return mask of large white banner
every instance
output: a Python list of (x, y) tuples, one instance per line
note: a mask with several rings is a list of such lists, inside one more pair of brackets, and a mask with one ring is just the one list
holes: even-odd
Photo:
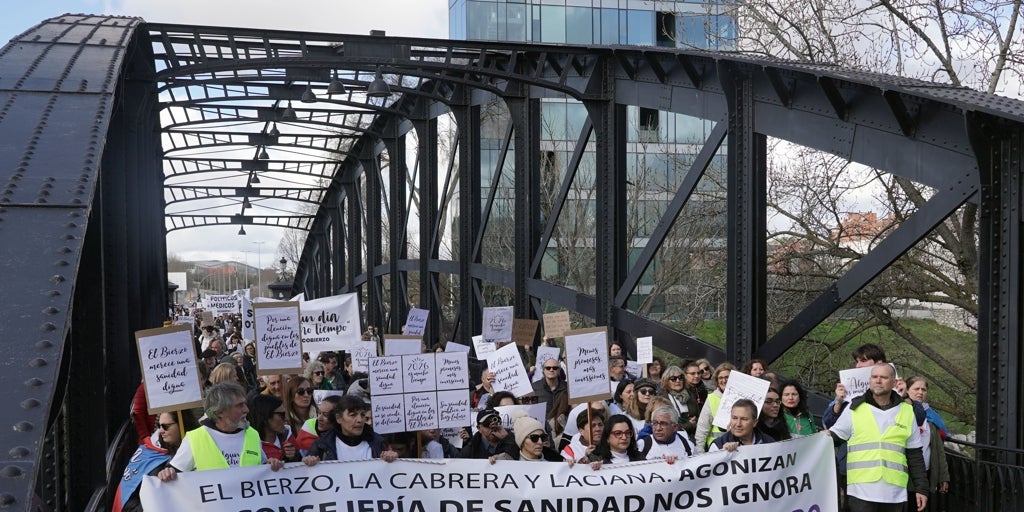
[(311, 352), (336, 351), (350, 351), (352, 346), (361, 340), (359, 307), (357, 294), (351, 293), (332, 296), (301, 302), (300, 307), (302, 319), (302, 341), (304, 350)]
[(141, 490), (142, 505), (147, 512), (178, 512), (182, 510), (201, 510), (205, 512), (278, 511), (506, 512), (554, 510), (581, 512), (613, 511), (630, 512), (651, 512), (685, 510), (744, 512), (833, 512), (837, 510), (835, 466), (832, 441), (824, 433), (785, 442), (741, 447), (737, 452), (717, 452), (681, 459), (670, 465), (661, 460), (605, 466), (596, 471), (584, 463), (569, 467), (566, 463), (499, 461), (492, 465), (485, 459), (463, 459), (338, 462), (323, 462), (311, 468), (295, 462), (275, 473), (267, 465), (179, 474), (177, 480), (166, 483), (147, 475)]

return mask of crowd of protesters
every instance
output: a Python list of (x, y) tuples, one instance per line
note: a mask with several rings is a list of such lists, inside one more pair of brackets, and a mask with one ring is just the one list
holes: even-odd
[[(931, 493), (946, 493), (950, 481), (941, 440), (949, 433), (940, 416), (927, 406), (927, 381), (917, 376), (901, 381), (885, 376), (885, 368), (872, 369), (872, 381), (888, 381), (900, 403), (910, 404), (917, 428), (905, 447), (906, 479), (879, 477), (881, 484), (869, 482), (860, 474), (848, 483), (846, 440), (861, 442), (864, 419), (853, 410), (866, 401), (873, 408), (888, 409), (884, 382), (866, 394), (876, 398), (847, 401), (842, 383), (835, 390), (836, 398), (816, 421), (808, 406), (807, 391), (798, 381), (781, 379), (761, 360), (713, 365), (706, 359), (692, 359), (673, 366), (657, 357), (636, 375), (626, 369), (628, 356), (619, 342), (609, 345), (609, 400), (571, 405), (567, 395), (565, 356), (529, 362), (528, 371), (539, 374), (530, 397), (520, 397), (494, 388), (494, 375), (484, 366), (477, 371), (470, 390), (474, 425), (450, 433), (438, 429), (383, 435), (373, 432), (367, 374), (353, 371), (353, 362), (345, 353), (323, 352), (306, 359), (300, 375), (257, 375), (257, 352), (253, 342), (242, 338), (238, 316), (228, 315), (196, 323), (195, 340), (204, 392), (203, 408), (149, 416), (141, 384), (131, 410), (140, 445), (121, 481), (113, 511), (142, 510), (138, 496), (141, 476), (149, 474), (171, 482), (179, 472), (263, 464), (276, 471), (286, 463), (300, 461), (311, 467), (321, 461), (412, 458), (476, 458), (499, 464), (504, 460), (581, 462), (597, 470), (603, 465), (658, 458), (670, 463), (705, 452), (742, 450), (744, 446), (782, 441), (835, 428), (841, 507), (845, 510), (902, 510), (923, 510)], [(711, 424), (733, 372), (744, 373), (770, 382), (762, 407), (744, 398), (732, 403), (728, 430)], [(506, 429), (499, 407), (527, 403), (545, 403), (545, 422), (517, 410)], [(870, 343), (853, 351), (854, 366), (865, 367), (887, 362), (883, 349)], [(886, 485), (880, 499), (883, 504), (899, 503), (899, 508), (870, 507), (879, 485)], [(317, 390), (335, 392), (318, 402), (313, 397)], [(370, 327), (363, 339), (373, 340), (377, 332)]]

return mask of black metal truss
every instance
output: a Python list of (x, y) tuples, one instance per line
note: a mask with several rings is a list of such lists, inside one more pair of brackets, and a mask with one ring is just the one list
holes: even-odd
[[(689, 357), (776, 359), (968, 200), (980, 204), (978, 441), (1000, 448), (1024, 448), (1021, 337), (1021, 187), (1024, 103), (960, 88), (820, 65), (793, 63), (737, 54), (630, 47), (582, 47), (436, 40), (149, 24), (137, 19), (66, 15), (34, 27), (0, 50), (0, 179), (0, 251), (12, 282), (0, 294), (8, 316), (0, 324), (0, 336), (9, 346), (0, 405), (10, 411), (1, 441), (11, 458), (0, 471), (0, 506), (24, 509), (34, 498), (58, 509), (103, 509), (104, 450), (132, 444), (118, 428), (138, 375), (131, 332), (158, 324), (166, 310), (164, 288), (163, 231), (223, 224), (267, 224), (309, 232), (292, 290), (313, 297), (360, 290), (369, 324), (399, 327), (410, 303), (410, 275), (417, 274), (419, 307), (440, 308), (442, 281), (458, 279), (455, 332), (441, 333), (433, 315), (430, 341), (446, 333), (465, 343), (480, 327), (485, 288), (495, 285), (511, 289), (518, 316), (537, 317), (543, 302), (590, 318), (619, 337), (653, 335), (659, 347)], [(764, 340), (764, 140), (770, 137), (817, 149), (929, 186), (937, 191), (925, 205), (772, 337)], [(626, 308), (626, 304), (725, 137), (729, 137), (729, 340), (725, 352)], [(628, 263), (625, 230), (625, 108), (645, 107), (717, 122), (637, 261)], [(541, 280), (541, 264), (588, 143), (595, 147), (597, 206), (595, 288), (590, 294)], [(579, 100), (588, 113), (547, 219), (539, 214), (539, 101), (548, 98)], [(510, 268), (486, 264), (482, 255), (504, 161), (513, 163), (515, 242)], [(511, 118), (495, 169), (481, 169), (481, 109), (495, 99), (506, 104)], [(458, 133), (455, 157), (444, 166), (436, 151), (439, 117), (450, 115)], [(385, 99), (367, 98), (368, 87), (379, 71), (393, 90)], [(409, 233), (413, 192), (418, 199), (418, 236)], [(414, 154), (403, 151), (413, 134), (420, 142)], [(299, 213), (303, 204), (319, 204), (314, 214)], [(491, 188), (482, 196), (483, 176), (491, 176)], [(441, 196), (454, 188), (458, 198)]]

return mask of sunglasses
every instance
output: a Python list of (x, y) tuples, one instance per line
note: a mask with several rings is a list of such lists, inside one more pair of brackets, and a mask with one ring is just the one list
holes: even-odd
[(614, 431), (610, 431), (610, 435), (619, 438), (627, 437), (631, 435), (631, 432), (628, 430), (612, 430)]
[(557, 366), (546, 366), (545, 365), (544, 370), (551, 371), (555, 371), (559, 369), (559, 367)]
[(297, 388), (295, 392), (298, 395), (304, 396), (313, 394), (313, 392), (312, 388), (307, 388), (303, 387), (301, 388)]
[(650, 395), (654, 394), (654, 390), (650, 388), (645, 387), (640, 390), (637, 391), (638, 394), (645, 395)]
[(177, 425), (176, 423), (158, 423), (159, 428), (165, 431), (168, 431), (173, 427)]
[(316, 371), (312, 373), (317, 376), (323, 376), (325, 372), (323, 371)]
[(280, 418), (285, 419), (286, 417), (286, 412), (284, 411), (274, 411), (273, 414), (280, 417)]
[(674, 376), (668, 377), (668, 380), (672, 382), (677, 382), (681, 380), (683, 376), (677, 375)]
[(544, 435), (538, 434), (532, 434), (527, 436), (527, 437), (531, 442), (536, 443), (540, 442), (544, 437)]
[(703, 373), (704, 372), (710, 372), (711, 370), (711, 368), (707, 367), (702, 367), (698, 369)]

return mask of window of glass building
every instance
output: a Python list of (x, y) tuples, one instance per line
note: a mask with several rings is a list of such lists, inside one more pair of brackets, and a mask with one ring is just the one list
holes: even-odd
[(654, 12), (650, 11), (629, 10), (620, 11), (625, 20), (626, 44), (633, 45), (654, 45), (655, 40), (654, 33)]
[(497, 29), (498, 22), (497, 17), (497, 9), (498, 5), (494, 3), (475, 0), (470, 0), (467, 4), (467, 39), (472, 40), (497, 40)]
[(523, 5), (518, 5), (510, 4), (506, 6), (506, 34), (507, 40), (524, 42), (529, 40), (527, 16), (527, 6)]
[(676, 47), (676, 15), (672, 12), (658, 12), (656, 16), (656, 42), (658, 46), (667, 47)]
[(566, 42), (573, 44), (594, 44), (591, 8), (581, 7), (566, 7)]
[(566, 43), (566, 8), (563, 6), (546, 6), (541, 6), (541, 41), (548, 43)]

